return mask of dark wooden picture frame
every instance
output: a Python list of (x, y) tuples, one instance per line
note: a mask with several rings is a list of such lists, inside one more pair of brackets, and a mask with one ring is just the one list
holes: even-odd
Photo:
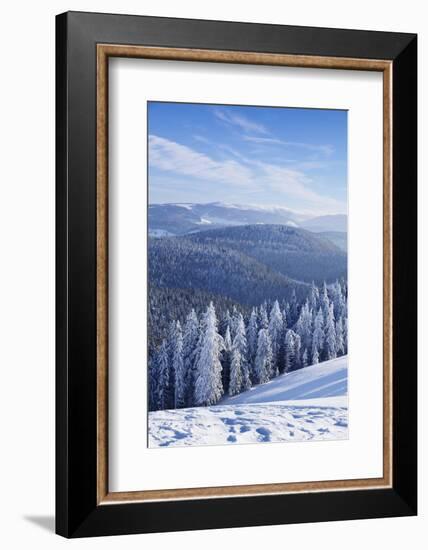
[[(417, 37), (411, 34), (329, 29), (70, 12), (57, 16), (56, 107), (57, 252), (56, 453), (56, 502), (57, 534), (74, 537), (228, 527), (414, 515), (417, 509), (416, 332), (416, 85)], [(108, 392), (107, 254), (108, 148), (107, 116), (108, 98), (108, 58), (128, 57), (378, 71), (383, 73), (384, 199), (384, 291), (383, 440), (384, 474), (382, 478), (309, 483), (298, 483), (120, 493), (108, 492), (107, 396)]]

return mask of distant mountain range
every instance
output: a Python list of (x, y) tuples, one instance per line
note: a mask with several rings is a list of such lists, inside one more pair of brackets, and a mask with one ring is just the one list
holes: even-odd
[(149, 232), (151, 236), (158, 237), (185, 235), (208, 230), (236, 226), (260, 224), (282, 225), (301, 228), (317, 233), (324, 232), (347, 232), (347, 215), (332, 215), (313, 217), (297, 213), (283, 207), (268, 207), (232, 204), (217, 202), (204, 204), (194, 203), (178, 203), (150, 204), (149, 209)]

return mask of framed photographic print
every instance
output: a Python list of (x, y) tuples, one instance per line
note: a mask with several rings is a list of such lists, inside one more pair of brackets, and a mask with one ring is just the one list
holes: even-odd
[(57, 16), (57, 533), (71, 537), (414, 515), (417, 509), (416, 470), (416, 35), (405, 34), (70, 12)]

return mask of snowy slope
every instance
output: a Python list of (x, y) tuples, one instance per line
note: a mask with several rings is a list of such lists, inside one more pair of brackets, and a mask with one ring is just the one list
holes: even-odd
[(150, 412), (149, 417), (149, 447), (212, 445), (247, 443), (346, 439), (348, 435), (347, 376), (347, 356), (319, 364), (280, 377), (237, 396), (224, 398), (217, 406)]
[(347, 356), (335, 359), (279, 376), (265, 384), (253, 387), (248, 391), (233, 397), (223, 398), (221, 404), (241, 404), (266, 403), (276, 401), (284, 401), (342, 396), (347, 394)]

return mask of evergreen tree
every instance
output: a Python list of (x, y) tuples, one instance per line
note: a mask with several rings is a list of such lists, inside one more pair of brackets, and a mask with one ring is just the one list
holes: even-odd
[(176, 321), (171, 321), (169, 325), (167, 338), (166, 343), (166, 349), (168, 360), (168, 385), (165, 389), (165, 409), (171, 409), (175, 408), (175, 371), (173, 362), (174, 360), (174, 354), (176, 338)]
[(267, 312), (267, 308), (266, 303), (264, 303), (260, 306), (259, 311), (259, 321), (258, 326), (259, 324), (259, 329), (268, 329), (269, 324)]
[(221, 354), (224, 348), (224, 341), (217, 329), (217, 320), (214, 306), (211, 302), (206, 311), (202, 316), (200, 338), (198, 344), (196, 363), (195, 400), (196, 405), (203, 406), (214, 405), (221, 397), (223, 393), (222, 376)]
[(260, 329), (258, 337), (258, 343), (255, 364), (255, 369), (256, 383), (261, 384), (269, 381), (272, 370), (272, 348), (269, 333), (267, 329)]
[(292, 329), (288, 329), (285, 334), (284, 357), (284, 361), (285, 365), (284, 372), (289, 372), (294, 369), (295, 359), (295, 339), (297, 335)]
[(289, 307), (287, 302), (286, 304), (282, 311), (283, 325), (283, 329), (286, 329), (288, 325), (289, 321)]
[(294, 330), (299, 336), (301, 340), (302, 346), (310, 349), (312, 345), (312, 313), (309, 307), (309, 303), (305, 302), (300, 311), (299, 317)]
[(348, 319), (346, 316), (344, 319), (343, 328), (344, 346), (344, 353), (347, 354), (348, 352)]
[(336, 351), (338, 356), (342, 356), (345, 352), (344, 333), (342, 317), (339, 317), (336, 323)]
[(328, 311), (325, 330), (326, 337), (325, 338), (325, 358), (328, 360), (333, 359), (337, 356), (336, 341), (336, 334), (334, 317), (333, 304), (330, 304)]
[(330, 299), (329, 299), (327, 286), (325, 281), (324, 281), (322, 289), (320, 296), (320, 306), (322, 310), (324, 318), (324, 322), (326, 323), (328, 315), (329, 307), (330, 303)]
[(324, 318), (323, 313), (320, 307), (314, 321), (314, 325), (312, 338), (311, 359), (311, 364), (317, 364), (319, 361), (321, 351), (323, 350), (325, 337), (324, 332)]
[(170, 370), (169, 363), (168, 346), (166, 340), (164, 339), (160, 347), (156, 358), (157, 386), (155, 392), (156, 398), (157, 410), (162, 410), (170, 408), (170, 402), (169, 398), (170, 394), (170, 376), (169, 378)]
[(332, 296), (332, 300), (334, 307), (334, 314), (336, 319), (337, 319), (345, 314), (346, 300), (340, 281), (336, 281), (332, 286), (331, 290)]
[(231, 367), (229, 393), (231, 395), (250, 389), (251, 385), (250, 377), (247, 359), (247, 344), (245, 326), (242, 314), (238, 314), (236, 326), (236, 333), (233, 340), (232, 349)]
[(195, 365), (195, 354), (199, 336), (199, 322), (195, 311), (192, 307), (191, 311), (187, 316), (184, 327), (183, 338), (183, 360), (185, 376), (185, 401), (187, 407), (192, 407), (194, 403)]
[(279, 304), (277, 300), (275, 300), (270, 313), (269, 330), (269, 334), (271, 339), (272, 349), (273, 376), (277, 376), (282, 369), (280, 363), (281, 353), (282, 349), (282, 345), (281, 339), (283, 331), (283, 319)]
[(232, 318), (229, 309), (227, 309), (221, 320), (219, 324), (219, 330), (220, 334), (224, 337), (226, 332), (227, 327), (229, 327), (229, 331), (232, 323)]
[(257, 309), (253, 308), (248, 322), (247, 331), (248, 357), (248, 361), (251, 368), (251, 377), (254, 382), (254, 376), (253, 378), (254, 370), (254, 366), (257, 350), (258, 330)]
[(319, 299), (319, 290), (317, 286), (315, 285), (314, 281), (312, 281), (311, 288), (309, 296), (309, 305), (311, 310), (315, 311), (318, 309)]
[(222, 381), (224, 393), (228, 393), (230, 381), (231, 366), (232, 354), (232, 345), (230, 329), (228, 325), (224, 337), (224, 350), (222, 356)]
[(294, 370), (301, 368), (302, 364), (301, 363), (301, 338), (299, 334), (295, 334), (294, 339)]
[(154, 354), (149, 357), (148, 366), (148, 384), (149, 388), (148, 395), (149, 407), (149, 411), (153, 411), (157, 410), (158, 406), (157, 400), (158, 380), (158, 375), (156, 367), (157, 365), (156, 358), (156, 354)]
[(232, 342), (235, 337), (239, 320), (239, 315), (242, 315), (238, 311), (236, 307), (237, 306), (233, 306), (231, 318), (229, 328), (230, 326), (230, 331), (232, 340)]
[(175, 337), (172, 361), (175, 377), (175, 383), (174, 404), (175, 408), (184, 408), (186, 405), (186, 373), (184, 368), (183, 353), (183, 336), (180, 322), (178, 320), (176, 323)]
[(290, 326), (294, 325), (298, 318), (299, 312), (299, 305), (297, 299), (296, 293), (294, 288), (293, 288), (291, 296), (289, 303), (290, 314), (289, 319), (289, 324)]
[(308, 353), (307, 348), (305, 348), (302, 357), (302, 368), (304, 368), (308, 366)]
[(317, 349), (315, 348), (314, 348), (312, 356), (312, 365), (315, 365), (319, 363), (319, 354)]

